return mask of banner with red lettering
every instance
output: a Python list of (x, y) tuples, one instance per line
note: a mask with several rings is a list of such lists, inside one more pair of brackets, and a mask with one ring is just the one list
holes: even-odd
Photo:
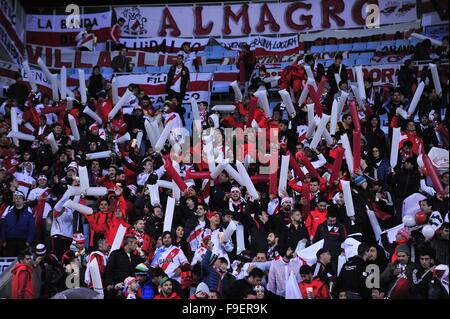
[[(400, 64), (381, 64), (377, 65), (367, 66), (362, 66), (364, 78), (368, 77), (373, 79), (373, 85), (378, 86), (388, 84), (396, 85), (397, 81), (397, 75), (400, 68)], [(354, 67), (347, 67), (348, 79), (349, 82), (356, 82), (356, 72)]]
[[(96, 65), (103, 67), (110, 67), (112, 59), (120, 53), (116, 51), (111, 52), (107, 51), (78, 51), (70, 49), (64, 49), (49, 47), (45, 47), (33, 45), (27, 45), (27, 56), (28, 54), (30, 64), (37, 65), (37, 61), (39, 56), (49, 68), (61, 68), (62, 66), (66, 66), (66, 68), (91, 68)], [(161, 54), (139, 51), (130, 50), (128, 53), (128, 57), (135, 67), (158, 66), (170, 65), (176, 63), (176, 55)]]
[(146, 7), (142, 6), (118, 7), (114, 9), (117, 17), (122, 17), (126, 20), (121, 37), (161, 37), (170, 36), (174, 37), (239, 36), (257, 35), (287, 34), (334, 29), (343, 29), (367, 27), (377, 16), (377, 12), (368, 7), (370, 2), (378, 3), (378, 16), (380, 25), (396, 23), (411, 22), (417, 20), (416, 1), (410, 0), (386, 0), (370, 1), (336, 0), (320, 1), (311, 0), (305, 1), (250, 3), (213, 5), (159, 6)]
[(188, 39), (168, 37), (156, 37), (152, 38), (121, 38), (120, 42), (128, 48), (143, 51), (150, 52), (173, 53), (178, 53), (184, 43), (188, 43), (192, 52), (196, 52), (203, 51), (209, 42), (209, 38), (199, 39)]
[(241, 51), (244, 44), (250, 45), (250, 49), (254, 51), (255, 55), (259, 56), (268, 55), (285, 55), (297, 53), (299, 49), (298, 35), (294, 35), (287, 37), (268, 37), (260, 36), (250, 37), (246, 37), (230, 39), (217, 39), (218, 43), (227, 49)]
[(92, 24), (93, 28), (92, 29), (97, 38), (97, 43), (103, 43), (107, 41), (109, 37), (109, 33), (111, 25), (111, 11), (92, 14), (84, 14), (80, 15), (79, 24), (78, 28), (68, 26), (66, 20), (69, 19), (69, 15), (35, 15), (33, 14), (27, 15), (26, 24), (26, 31), (27, 43), (32, 44), (36, 44), (44, 46), (61, 47), (75, 47), (77, 43), (75, 39), (78, 33), (85, 30), (85, 24)]
[[(119, 90), (119, 95), (123, 94), (130, 83), (136, 84), (145, 91), (145, 94), (149, 95), (154, 106), (162, 106), (165, 100), (166, 95), (166, 88), (167, 74), (133, 74), (131, 75), (124, 75), (116, 77)], [(206, 101), (210, 102), (210, 97), (212, 73), (191, 73), (183, 103), (189, 103), (190, 99), (193, 97), (200, 101)]]

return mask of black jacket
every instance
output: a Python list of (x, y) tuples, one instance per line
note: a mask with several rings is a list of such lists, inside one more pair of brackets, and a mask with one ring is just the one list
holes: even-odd
[(392, 188), (393, 194), (397, 201), (402, 200), (416, 192), (418, 192), (420, 187), (420, 175), (418, 171), (414, 170), (409, 170), (401, 169), (401, 171), (395, 174), (390, 175), (390, 181), (388, 177), (388, 183)]
[[(257, 252), (260, 251), (267, 251), (267, 237), (269, 229), (268, 222), (264, 223), (259, 219), (259, 215), (261, 212), (261, 206), (256, 202), (248, 202), (248, 204), (246, 205), (244, 214), (236, 213), (236, 219), (241, 222), (244, 226), (244, 234), (247, 233), (250, 235), (250, 249)], [(254, 218), (250, 215), (253, 213), (254, 214)]]
[(123, 56), (119, 54), (115, 57), (113, 59), (111, 63), (111, 67), (113, 68), (114, 72), (131, 72), (131, 70), (129, 67), (129, 63), (128, 58)]
[(226, 192), (230, 192), (231, 187), (231, 183), (230, 182), (226, 182), (226, 183), (217, 184), (210, 188), (210, 197), (209, 206), (211, 211), (222, 209), (228, 205), (228, 200), (224, 200)]
[[(337, 84), (335, 78), (334, 74), (339, 72), (339, 67), (333, 63), (328, 69), (327, 72), (327, 76), (329, 80), (329, 84), (331, 88), (331, 90), (333, 94), (339, 91), (338, 86), (338, 82)], [(340, 74), (341, 81), (347, 82), (348, 80), (347, 72), (345, 64), (341, 64), (342, 66)]]
[(236, 282), (236, 278), (231, 273), (227, 272), (223, 275), (223, 276), (221, 280), (221, 293), (223, 298), (232, 298), (232, 296), (230, 294), (230, 289), (235, 282)]
[(428, 299), (428, 294), (429, 289), (432, 279), (433, 275), (431, 271), (426, 271), (419, 265), (415, 265), (412, 269), (411, 277), (409, 281), (410, 297), (412, 299)]
[(367, 272), (365, 274), (366, 268), (366, 262), (359, 256), (354, 256), (349, 259), (343, 266), (338, 278), (337, 283), (338, 289), (341, 290), (350, 291), (358, 294), (365, 299), (369, 297), (369, 290), (366, 285)]
[(297, 246), (299, 241), (303, 239), (307, 239), (307, 243), (306, 246), (308, 246), (310, 241), (308, 231), (303, 222), (302, 221), (297, 229), (292, 223), (291, 223), (287, 225), (284, 231), (281, 236), (281, 239), (283, 243), (289, 245), (294, 250)]
[[(181, 73), (180, 93), (183, 97), (184, 96), (190, 77), (188, 68), (187, 68), (183, 65)], [(178, 64), (173, 64), (175, 65), (172, 65), (167, 75), (166, 90), (168, 91), (173, 84), (174, 84), (173, 81), (175, 76), (177, 65)]]
[(112, 252), (108, 260), (105, 270), (105, 285), (111, 285), (109, 284), (115, 285), (118, 283), (123, 282), (128, 276), (135, 277), (135, 269), (138, 264), (144, 261), (130, 252), (130, 259), (126, 252), (122, 248)]
[(342, 242), (346, 239), (346, 232), (344, 226), (341, 224), (335, 224), (330, 232), (328, 229), (327, 223), (326, 221), (317, 227), (316, 233), (313, 240), (314, 243), (324, 239), (324, 244), (323, 248), (331, 250), (331, 255), (335, 258), (340, 254)]
[(229, 294), (227, 295), (228, 299), (243, 299), (248, 291), (252, 290), (253, 286), (249, 283), (248, 284), (247, 278), (246, 278), (235, 281), (232, 285), (229, 290)]

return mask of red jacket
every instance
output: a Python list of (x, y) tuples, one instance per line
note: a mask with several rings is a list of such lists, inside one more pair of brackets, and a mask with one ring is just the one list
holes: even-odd
[(406, 132), (408, 133), (405, 133), (407, 137), (408, 138), (401, 141), (399, 147), (402, 148), (405, 141), (408, 140), (413, 144), (413, 146), (412, 151), (416, 154), (414, 155), (418, 156), (421, 150), (422, 153), (424, 151), (424, 147), (423, 140), (419, 137), (418, 137), (416, 132)]
[(116, 182), (115, 180), (111, 180), (110, 181), (109, 176), (102, 176), (97, 182), (97, 186), (105, 187), (109, 190), (113, 190), (115, 187)]
[(163, 294), (159, 294), (154, 297), (154, 299), (181, 299), (180, 295), (179, 297), (175, 292), (172, 292), (172, 294), (168, 296), (167, 297), (162, 295)]
[(108, 245), (112, 246), (113, 242), (114, 242), (115, 236), (120, 225), (122, 225), (128, 229), (130, 226), (126, 221), (124, 218), (119, 219), (114, 215), (112, 219), (110, 221), (108, 225), (108, 230), (105, 234), (105, 238), (108, 243)]
[(147, 254), (148, 258), (148, 260), (152, 260), (153, 258), (154, 246), (155, 242), (153, 238), (149, 235), (143, 232), (140, 235), (138, 231), (134, 229), (130, 229), (130, 230), (126, 236), (129, 236), (136, 237), (138, 241), (137, 242), (138, 246)]
[(34, 299), (34, 284), (32, 279), (33, 267), (18, 263), (15, 266), (12, 271), (12, 280), (11, 299)]
[(310, 237), (314, 237), (317, 229), (319, 225), (326, 221), (327, 211), (326, 209), (322, 212), (317, 209), (311, 211), (306, 220), (305, 224), (307, 229), (310, 236)]
[(89, 223), (91, 229), (90, 236), (90, 245), (92, 246), (96, 246), (96, 243), (94, 241), (94, 236), (97, 234), (104, 234), (108, 231), (109, 223), (113, 216), (113, 213), (109, 211), (105, 212), (103, 212), (99, 211), (91, 215), (85, 215), (86, 218)]
[(111, 27), (110, 34), (110, 39), (115, 42), (119, 42), (121, 34), (120, 25), (116, 23)]
[(299, 288), (304, 299), (309, 299), (307, 293), (307, 288), (312, 288), (313, 290), (312, 295), (313, 293), (313, 299), (330, 299), (330, 295), (327, 288), (327, 285), (322, 281), (318, 278), (314, 278), (310, 283), (302, 282), (299, 283)]

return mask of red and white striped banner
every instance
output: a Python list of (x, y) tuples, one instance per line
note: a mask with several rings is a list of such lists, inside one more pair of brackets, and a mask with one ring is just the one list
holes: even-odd
[(82, 14), (80, 17), (80, 28), (69, 28), (66, 24), (67, 15), (27, 15), (26, 26), (26, 31), (27, 43), (55, 47), (75, 47), (77, 43), (75, 39), (76, 35), (85, 29), (85, 25), (90, 23), (93, 27), (92, 29), (96, 36), (98, 43), (103, 43), (107, 41), (109, 37), (109, 33), (111, 26), (111, 11), (92, 14)]
[[(167, 74), (134, 74), (132, 75), (125, 75), (116, 77), (119, 92), (119, 96), (123, 94), (130, 83), (138, 84), (140, 88), (144, 90), (146, 95), (149, 95), (154, 106), (162, 106), (167, 95), (166, 92), (166, 86)], [(200, 101), (210, 101), (210, 97), (212, 73), (192, 73), (190, 76), (190, 81), (187, 88), (183, 103), (189, 103), (190, 99), (193, 97)]]

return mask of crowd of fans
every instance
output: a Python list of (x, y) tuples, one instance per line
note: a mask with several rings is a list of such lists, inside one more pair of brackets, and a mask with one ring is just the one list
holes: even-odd
[[(198, 103), (202, 130), (249, 127), (254, 119), (259, 127), (278, 131), (279, 158), (289, 153), (304, 174), (289, 169), (287, 187), (283, 194), (272, 193), (266, 180), (253, 179), (258, 195), (257, 199), (225, 169), (215, 178), (189, 178), (199, 172), (209, 173), (208, 163), (179, 163), (179, 173), (187, 187), (176, 200), (171, 230), (164, 230), (165, 215), (168, 198), (176, 197), (174, 189), (156, 187), (160, 200), (156, 205), (150, 195), (159, 180), (172, 180), (168, 173), (170, 142), (159, 152), (147, 138), (145, 120), (153, 120), (164, 126), (173, 121), (176, 129), (184, 126), (184, 108), (182, 104), (192, 67), (199, 70), (187, 47), (168, 74), (166, 103), (158, 110), (138, 85), (130, 84), (131, 97), (111, 120), (107, 116), (113, 108), (111, 86), (96, 66), (87, 83), (88, 102), (83, 106), (79, 90), (74, 90), (70, 108), (67, 100), (55, 101), (40, 92), (31, 92), (20, 81), (10, 87), (9, 96), (1, 106), (0, 147), (0, 256), (19, 258), (12, 272), (12, 298), (48, 298), (66, 289), (68, 276), (78, 277), (80, 286), (95, 289), (97, 278), (92, 269), (98, 269), (104, 298), (149, 299), (257, 299), (290, 297), (290, 274), (303, 299), (355, 299), (448, 298), (448, 214), (449, 170), (438, 173), (444, 192), (438, 192), (418, 159), (435, 147), (448, 149), (448, 75), (439, 64), (443, 56), (430, 57), (440, 70), (441, 94), (436, 94), (432, 76), (425, 66), (418, 75), (415, 60), (407, 61), (398, 73), (398, 87), (374, 87), (371, 78), (364, 79), (366, 98), (357, 108), (359, 119), (355, 119), (348, 105), (354, 98), (340, 53), (327, 70), (310, 55), (283, 70), (279, 85), (292, 93), (296, 115), (289, 115), (285, 103), (279, 103), (268, 118), (253, 94), (260, 88), (267, 88), (266, 73), (263, 66), (254, 74), (256, 64), (252, 51), (246, 46), (237, 62), (247, 88), (242, 101), (235, 100), (236, 110), (230, 114), (212, 111), (207, 102)], [(331, 114), (333, 101), (341, 99), (343, 92), (350, 94), (330, 143), (323, 138), (315, 149), (300, 128), (308, 126), (307, 104), (314, 103), (310, 95), (300, 106), (297, 102), (307, 82), (306, 64), (312, 68), (317, 86), (326, 81), (320, 98), (320, 113)], [(352, 172), (345, 160), (339, 168), (337, 179), (331, 182), (329, 178), (344, 135), (352, 136), (357, 120), (361, 124), (360, 166)], [(106, 196), (72, 195), (67, 191), (80, 185), (80, 169), (87, 167), (90, 187), (106, 187)], [(125, 48), (120, 47), (120, 22), (112, 29), (113, 47), (122, 51), (111, 63), (116, 72), (130, 71)], [(420, 207), (412, 226), (403, 221), (404, 200), (417, 193), (423, 195), (415, 204)], [(399, 115), (398, 109), (406, 110), (420, 81), (427, 83), (415, 112), (405, 119)], [(393, 130), (399, 126), (404, 137), (400, 145), (398, 163), (392, 168), (389, 162)], [(367, 212), (373, 210), (382, 231), (399, 226), (392, 239), (384, 233), (378, 241)], [(349, 216), (340, 181), (350, 181), (355, 216)], [(17, 117), (19, 131), (36, 137), (31, 141), (6, 137), (13, 127), (13, 111)], [(366, 283), (368, 265), (377, 266), (380, 276), (380, 284), (370, 288)], [(323, 240), (323, 245), (313, 253), (312, 261), (301, 258), (301, 251)], [(66, 206), (68, 200), (92, 207), (92, 215)], [(122, 244), (110, 253), (119, 229), (126, 228)], [(80, 137), (75, 141), (68, 116), (75, 118)], [(262, 164), (250, 163), (246, 168), (253, 178)], [(94, 159), (85, 155), (110, 150), (108, 157)], [(232, 222), (238, 227), (226, 241), (223, 235)], [(432, 236), (425, 236), (421, 230), (428, 224), (435, 226)], [(100, 116), (101, 123), (84, 112), (85, 106)], [(353, 242), (359, 243), (353, 254), (348, 254), (345, 249)], [(115, 143), (116, 139), (127, 134), (131, 137), (124, 143)], [(57, 146), (56, 151), (48, 136), (52, 133)], [(244, 151), (255, 146), (246, 141)], [(423, 44), (420, 55), (430, 48)], [(39, 281), (32, 279), (39, 270)], [(40, 285), (38, 296), (35, 285)]]

